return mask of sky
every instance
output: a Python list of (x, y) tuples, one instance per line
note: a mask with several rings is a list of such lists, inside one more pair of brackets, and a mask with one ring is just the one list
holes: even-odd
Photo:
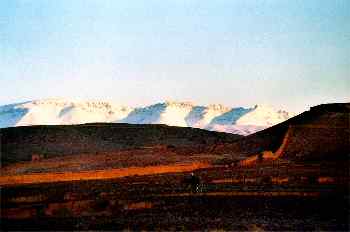
[(203, 105), (219, 103), (229, 106), (252, 106), (256, 104), (265, 104), (296, 112), (303, 111), (314, 105), (331, 102), (350, 102), (350, 0), (271, 0), (267, 1), (249, 0), (217, 0), (213, 1), (193, 0), (139, 0), (129, 1), (107, 0), (0, 0), (0, 105), (30, 100), (57, 97), (80, 99), (93, 99), (113, 101), (126, 105), (139, 106), (168, 100), (189, 101)]

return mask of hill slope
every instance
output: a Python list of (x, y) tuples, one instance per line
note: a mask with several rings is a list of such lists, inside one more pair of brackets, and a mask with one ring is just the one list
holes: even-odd
[[(224, 150), (236, 155), (243, 155), (247, 156), (259, 153), (265, 151), (278, 151), (280, 157), (284, 159), (306, 161), (348, 160), (350, 152), (349, 137), (350, 139), (350, 103), (336, 103), (332, 104), (325, 104), (313, 107), (307, 111), (284, 122), (241, 139), (234, 143), (216, 148), (216, 151)], [(283, 149), (279, 149), (283, 143)]]
[(199, 152), (203, 149), (208, 149), (214, 145), (219, 143), (230, 143), (242, 137), (241, 136), (192, 128), (173, 127), (162, 125), (143, 125), (121, 124), (111, 124), (106, 123), (102, 124), (66, 125), (54, 126), (33, 126), (6, 128), (0, 129), (1, 147), (1, 157), (2, 165), (22, 161), (27, 161), (31, 160), (33, 154), (41, 155), (47, 158), (66, 155), (89, 154), (108, 152), (113, 152), (122, 150), (152, 147), (160, 145), (170, 149), (185, 150), (186, 154), (192, 151)]

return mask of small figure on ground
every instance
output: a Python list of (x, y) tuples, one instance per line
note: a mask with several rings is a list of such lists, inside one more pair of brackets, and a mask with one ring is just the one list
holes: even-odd
[(185, 177), (184, 182), (187, 186), (186, 188), (191, 190), (189, 191), (193, 192), (191, 193), (199, 192), (200, 188), (200, 178), (197, 176), (192, 172), (190, 175), (190, 176)]

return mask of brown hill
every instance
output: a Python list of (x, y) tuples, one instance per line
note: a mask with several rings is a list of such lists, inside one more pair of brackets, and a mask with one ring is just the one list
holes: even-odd
[(285, 159), (297, 161), (315, 161), (348, 160), (350, 152), (349, 144), (350, 132), (349, 126), (350, 114), (350, 103), (336, 103), (332, 104), (324, 104), (313, 107), (309, 110), (284, 122), (254, 134), (241, 139), (231, 144), (226, 144), (223, 146), (218, 146), (215, 151), (221, 153), (225, 151), (235, 156), (248, 156), (258, 154), (264, 151), (272, 151), (275, 155)]
[(209, 148), (218, 143), (231, 143), (243, 136), (209, 131), (199, 129), (178, 127), (172, 127), (164, 125), (140, 125), (100, 123), (98, 124), (68, 125), (66, 126), (37, 126), (19, 127), (0, 129), (1, 147), (1, 161), (3, 166), (20, 161), (28, 161), (32, 159), (51, 158), (58, 156), (67, 155), (94, 154), (118, 151), (132, 149), (151, 149), (158, 146), (163, 146), (168, 149), (182, 152), (199, 150)]

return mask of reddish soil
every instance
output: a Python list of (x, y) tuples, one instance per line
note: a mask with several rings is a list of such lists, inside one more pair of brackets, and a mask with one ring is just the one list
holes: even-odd
[(167, 173), (188, 172), (193, 171), (197, 169), (209, 167), (211, 165), (205, 163), (194, 162), (196, 163), (184, 164), (164, 165), (141, 167), (133, 167), (117, 169), (98, 170), (92, 171), (71, 172), (55, 173), (26, 174), (22, 175), (7, 175), (0, 176), (0, 186), (11, 185), (25, 184), (42, 183), (47, 183), (67, 181), (86, 180), (93, 180), (108, 179), (119, 178), (138, 175), (138, 176), (160, 174)]

